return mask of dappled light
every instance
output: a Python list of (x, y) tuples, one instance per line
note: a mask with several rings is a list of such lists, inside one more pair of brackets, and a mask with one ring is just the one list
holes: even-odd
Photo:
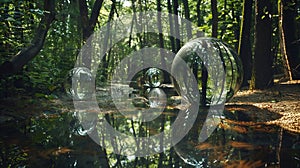
[(300, 4), (294, 0), (196, 0), (108, 0), (0, 0), (0, 167), (54, 167), (153, 168), (212, 168), (243, 168), (272, 167), (295, 168), (300, 167), (300, 13)]

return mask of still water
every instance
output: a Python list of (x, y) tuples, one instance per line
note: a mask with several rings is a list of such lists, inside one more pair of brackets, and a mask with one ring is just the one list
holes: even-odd
[[(1, 131), (0, 144), (1, 152), (0, 167), (250, 167), (300, 167), (300, 134), (292, 133), (273, 125), (267, 125), (263, 123), (271, 119), (248, 114), (243, 111), (243, 107), (232, 107), (226, 108), (217, 117), (218, 124), (216, 128), (207, 139), (199, 140), (204, 121), (207, 116), (207, 109), (200, 108), (192, 128), (187, 133), (178, 143), (170, 148), (164, 145), (165, 139), (152, 140), (140, 142), (136, 141), (130, 142), (142, 152), (153, 149), (153, 155), (141, 157), (119, 155), (114, 153), (130, 153), (133, 149), (122, 139), (113, 138), (114, 142), (111, 147), (103, 148), (96, 143), (106, 146), (109, 142), (104, 137), (110, 136), (102, 132), (101, 122), (105, 120), (116, 130), (128, 136), (143, 137), (148, 137), (156, 135), (163, 131), (171, 131), (167, 135), (172, 136), (177, 130), (170, 130), (180, 110), (181, 99), (171, 88), (157, 89), (133, 90), (121, 94), (122, 100), (113, 102), (108, 89), (97, 89), (97, 101), (103, 113), (99, 116), (94, 113), (84, 113), (74, 110), (64, 113), (47, 111), (40, 115), (18, 122), (14, 120), (1, 123), (0, 127)], [(147, 112), (151, 114), (146, 121), (135, 120), (134, 116), (139, 115), (145, 109), (153, 109)], [(87, 134), (96, 133), (98, 137), (98, 142), (93, 141)], [(121, 111), (114, 103), (123, 103)], [(92, 115), (91, 120), (81, 120)], [(163, 153), (157, 153), (160, 149)]]

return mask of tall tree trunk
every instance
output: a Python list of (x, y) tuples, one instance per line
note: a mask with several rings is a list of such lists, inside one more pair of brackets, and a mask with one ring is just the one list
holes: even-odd
[[(92, 34), (96, 25), (100, 11), (101, 8), (103, 3), (103, 0), (96, 0), (94, 4), (92, 10), (91, 15), (89, 18), (88, 9), (88, 8), (86, 0), (79, 0), (78, 3), (79, 3), (79, 7), (81, 19), (82, 32), (83, 40), (85, 43), (87, 50), (91, 45), (91, 40), (87, 40)], [(91, 69), (91, 63), (92, 65), (91, 57), (91, 53), (88, 51), (87, 51), (83, 53), (85, 54), (82, 61), (82, 65), (90, 69)]]
[(105, 79), (108, 79), (108, 68), (109, 58), (111, 54), (111, 50), (107, 51), (108, 47), (108, 44), (112, 42), (108, 40), (113, 38), (112, 37), (110, 31), (112, 29), (111, 24), (112, 18), (113, 20), (114, 13), (116, 9), (116, 4), (115, 0), (112, 0), (111, 10), (110, 11), (107, 24), (106, 25), (106, 32), (104, 37), (103, 44), (102, 43), (103, 48), (102, 49), (103, 53), (100, 54), (103, 55), (104, 55), (102, 60), (103, 70), (103, 75)]
[[(197, 20), (197, 25), (198, 27), (202, 26), (202, 25), (204, 22), (202, 13), (203, 13), (200, 8), (201, 6), (202, 1), (200, 0), (198, 0), (196, 6)], [(197, 37), (201, 37), (202, 35), (202, 31), (201, 33), (198, 29), (197, 32)]]
[(255, 22), (256, 20), (255, 27), (255, 44), (254, 65), (254, 69), (253, 73), (252, 78), (251, 88), (256, 89), (264, 89), (269, 87), (273, 85), (273, 60), (271, 50), (272, 27), (271, 16), (271, 2), (268, 0), (256, 0), (256, 10), (255, 15), (256, 17)]
[(171, 48), (173, 53), (174, 52), (175, 54), (176, 49), (175, 45), (174, 30), (173, 18), (171, 14), (173, 13), (172, 11), (171, 0), (167, 0), (167, 8), (170, 15), (169, 16), (170, 33), (172, 35), (168, 38), (170, 38)]
[(79, 0), (79, 6), (81, 18), (81, 22), (83, 39), (85, 42), (90, 36), (93, 32), (95, 27), (98, 20), (99, 13), (103, 3), (103, 0), (96, 0), (93, 6), (92, 11), (90, 17), (89, 16), (88, 12), (88, 8), (86, 0)]
[(175, 39), (176, 48), (176, 52), (178, 52), (181, 47), (179, 38), (180, 36), (179, 26), (178, 15), (178, 9), (179, 7), (178, 0), (173, 0), (173, 6), (174, 16), (175, 14), (174, 18), (175, 34), (176, 37), (179, 37)]
[(251, 38), (251, 26), (252, 14), (252, 10), (253, 0), (243, 0), (243, 13), (240, 32), (240, 37), (239, 42), (238, 53), (241, 59), (243, 66), (244, 72), (244, 76), (242, 85), (245, 86), (249, 85), (248, 84), (248, 80), (252, 79), (251, 78), (252, 68), (252, 46), (250, 36)]
[(283, 63), (285, 76), (289, 78), (289, 80), (292, 80), (292, 71), (290, 66), (289, 61), (287, 54), (286, 48), (286, 44), (284, 36), (283, 25), (283, 17), (282, 15), (283, 11), (283, 7), (282, 0), (280, 0), (278, 1), (278, 5), (279, 23), (279, 32), (280, 46), (281, 52)]
[(43, 47), (46, 36), (51, 24), (54, 20), (55, 16), (55, 0), (47, 0), (49, 1), (44, 1), (44, 11), (49, 11), (49, 13), (45, 12), (44, 16), (41, 20), (37, 29), (36, 35), (32, 41), (30, 46), (20, 51), (12, 60), (13, 61), (7, 61), (3, 63), (0, 67), (0, 74), (9, 74), (11, 75), (21, 70), (25, 64), (26, 64), (38, 54), (42, 48)]
[[(189, 21), (190, 21), (190, 12), (189, 7), (188, 0), (182, 0), (184, 8), (184, 12), (185, 18), (186, 19)], [(188, 22), (186, 26), (187, 35), (188, 39), (191, 39), (192, 37), (191, 22)]]
[[(161, 4), (161, 0), (157, 0), (157, 12), (158, 10), (157, 19), (157, 24), (159, 32), (162, 32), (160, 33), (159, 34), (159, 46), (161, 61), (163, 69), (164, 68), (166, 68), (166, 63), (163, 51), (162, 51), (164, 48), (164, 40), (162, 31), (161, 18), (161, 10), (162, 12)], [(163, 72), (164, 77), (164, 81), (165, 83), (169, 83), (171, 82), (169, 76), (167, 72), (163, 71), (164, 73)]]
[(286, 51), (282, 53), (287, 59), (285, 60), (287, 61), (290, 68), (289, 71), (291, 71), (292, 78), (295, 79), (300, 79), (300, 62), (299, 47), (294, 43), (297, 39), (296, 28), (296, 19), (297, 13), (296, 0), (280, 0), (280, 12), (281, 14), (280, 19), (281, 23), (280, 25), (281, 31), (280, 35), (282, 36), (282, 42), (283, 42), (281, 47)]
[(211, 4), (212, 16), (212, 37), (217, 37), (218, 33), (218, 17), (217, 4), (217, 0), (211, 0)]

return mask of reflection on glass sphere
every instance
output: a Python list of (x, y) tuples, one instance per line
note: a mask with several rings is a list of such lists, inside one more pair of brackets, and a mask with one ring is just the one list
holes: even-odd
[(148, 99), (150, 108), (164, 108), (166, 104), (167, 99), (166, 96), (165, 92), (161, 89), (160, 88), (156, 88), (150, 89), (149, 87)]
[(95, 90), (94, 87), (94, 80), (91, 73), (89, 69), (85, 67), (76, 67), (69, 71), (69, 72), (65, 81), (64, 86), (65, 92), (76, 100), (90, 99)]
[(157, 68), (150, 68), (146, 71), (145, 76), (146, 78), (145, 82), (146, 86), (151, 87), (158, 87), (162, 84), (164, 80), (163, 75), (163, 71)]
[[(241, 84), (243, 72), (242, 68), (242, 64), (237, 54), (229, 47), (225, 44), (219, 40), (214, 38), (197, 38), (185, 44), (179, 51), (176, 55), (172, 65), (172, 73), (177, 75), (181, 81), (188, 81), (187, 78), (191, 78), (187, 74), (187, 72), (183, 71), (181, 67), (177, 65), (180, 61), (178, 60), (184, 60), (190, 69), (193, 73), (197, 81), (200, 94), (200, 102), (201, 106), (205, 106), (222, 104), (229, 100), (238, 90)], [(190, 99), (195, 99), (194, 90), (188, 90), (188, 95)], [(178, 93), (179, 93), (180, 89), (178, 84), (173, 79), (173, 82)], [(189, 87), (189, 83), (185, 82), (183, 85), (187, 88), (192, 88)]]
[(76, 123), (73, 126), (74, 132), (79, 135), (84, 136), (89, 134), (93, 132), (96, 126), (97, 122), (97, 113), (85, 112), (75, 112), (74, 115), (77, 119)]

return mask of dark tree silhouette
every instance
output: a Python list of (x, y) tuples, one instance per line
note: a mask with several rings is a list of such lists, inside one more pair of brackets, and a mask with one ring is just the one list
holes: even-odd
[(249, 84), (248, 81), (249, 80), (251, 79), (252, 67), (252, 52), (251, 35), (251, 26), (252, 14), (252, 10), (253, 0), (244, 0), (243, 3), (243, 14), (242, 18), (239, 43), (238, 52), (242, 61), (244, 70), (244, 76), (242, 85), (245, 86)]
[(271, 11), (271, 2), (268, 0), (256, 0), (255, 23), (255, 39), (256, 39), (255, 43), (254, 66), (254, 70), (253, 70), (251, 87), (254, 89), (264, 89), (269, 87), (273, 85), (273, 59), (271, 51), (272, 35)]

